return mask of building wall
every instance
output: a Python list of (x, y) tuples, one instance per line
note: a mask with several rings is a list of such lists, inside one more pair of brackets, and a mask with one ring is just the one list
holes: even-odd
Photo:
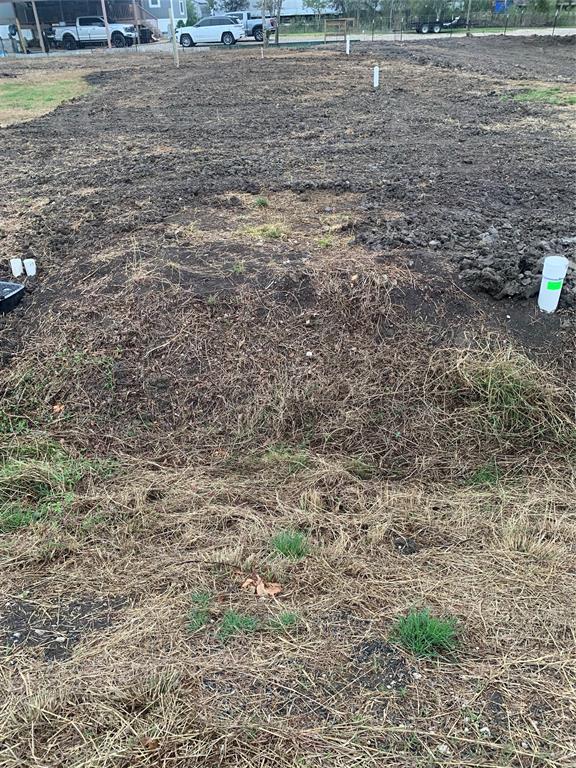
[[(305, 0), (283, 0), (282, 4), (281, 13), (281, 17), (300, 16), (314, 16), (314, 11), (306, 6)], [(261, 5), (256, 1), (250, 0), (249, 10), (252, 15), (260, 15), (261, 11)], [(333, 9), (327, 6), (326, 13), (334, 13)]]
[(185, 21), (187, 17), (186, 0), (139, 0), (142, 7), (157, 17), (159, 27), (161, 32), (166, 34), (169, 30), (170, 5), (171, 3), (175, 22), (176, 25), (179, 20)]

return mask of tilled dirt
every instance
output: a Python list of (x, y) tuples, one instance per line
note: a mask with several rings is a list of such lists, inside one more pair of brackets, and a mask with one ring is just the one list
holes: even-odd
[[(46, 368), (41, 394), (8, 389), (5, 396), (29, 409), (58, 407), (62, 402), (111, 434), (143, 425), (165, 424), (185, 437), (189, 412), (205, 419), (230, 398), (247, 398), (258, 382), (280, 370), (267, 351), (279, 353), (291, 374), (312, 382), (319, 367), (347, 372), (354, 354), (370, 360), (374, 333), (387, 340), (401, 336), (407, 319), (416, 320), (425, 344), (438, 345), (481, 327), (515, 337), (530, 349), (550, 350), (569, 343), (576, 291), (575, 270), (568, 275), (557, 315), (541, 316), (535, 301), (543, 255), (574, 252), (573, 107), (519, 102), (512, 97), (526, 85), (505, 75), (515, 62), (540, 83), (566, 78), (574, 40), (483, 39), (363, 46), (349, 58), (339, 50), (271, 51), (263, 62), (255, 49), (192, 51), (176, 71), (167, 55), (58, 60), (59, 71), (85, 69), (91, 92), (43, 117), (0, 131), (3, 277), (8, 277), (7, 257), (35, 257), (40, 273), (18, 310), (1, 320), (3, 361), (10, 367), (19, 349)], [(369, 326), (343, 319), (336, 298), (320, 298), (328, 281), (347, 303), (367, 301), (369, 284), (383, 297)], [(2, 65), (16, 76), (35, 67), (43, 75), (52, 62), (9, 63)], [(218, 396), (214, 392), (215, 370), (237, 377)], [(380, 90), (371, 88), (371, 65), (377, 57), (382, 67)], [(347, 329), (336, 358), (321, 352)], [(406, 376), (396, 362), (386, 363), (396, 377)], [(444, 67), (447, 58), (458, 62), (458, 70)], [(245, 357), (245, 371), (237, 363), (238, 349)]]
[(497, 77), (509, 80), (545, 80), (572, 83), (576, 81), (573, 63), (575, 36), (562, 36), (550, 37), (540, 36), (522, 37), (495, 35), (487, 37), (456, 37), (450, 38), (443, 36), (438, 39), (425, 38), (420, 42), (401, 45), (388, 43), (365, 44), (359, 48), (364, 52), (383, 54), (386, 59), (395, 59), (442, 69), (480, 73), (491, 78)]

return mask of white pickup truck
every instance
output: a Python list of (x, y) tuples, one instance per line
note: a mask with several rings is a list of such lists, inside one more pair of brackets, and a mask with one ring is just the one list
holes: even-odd
[[(71, 50), (85, 46), (107, 44), (107, 33), (103, 17), (94, 16), (77, 17), (75, 25), (58, 24), (53, 26), (54, 38), (56, 45)], [(115, 23), (109, 23), (110, 34), (112, 46), (119, 48), (132, 45), (136, 39), (136, 31), (135, 26)]]
[[(244, 28), (244, 37), (253, 37), (258, 42), (262, 42), (264, 37), (262, 21), (262, 16), (254, 16), (250, 13), (245, 11), (236, 11), (224, 14), (232, 18)], [(268, 17), (265, 20), (266, 33), (269, 38), (274, 31), (276, 22), (274, 18)]]

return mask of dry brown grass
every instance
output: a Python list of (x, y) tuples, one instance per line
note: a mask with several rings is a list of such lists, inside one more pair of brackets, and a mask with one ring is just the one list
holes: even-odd
[[(339, 461), (310, 457), (310, 466), (286, 479), (281, 472), (221, 477), (196, 469), (178, 471), (125, 469), (124, 477), (104, 493), (84, 501), (88, 508), (60, 524), (52, 534), (66, 543), (65, 553), (48, 562), (41, 556), (47, 528), (23, 531), (11, 538), (12, 567), (3, 573), (2, 592), (37, 612), (28, 637), (16, 641), (3, 666), (2, 765), (36, 766), (213, 765), (279, 766), (568, 765), (573, 752), (574, 596), (573, 559), (576, 529), (569, 511), (576, 501), (574, 484), (532, 482), (483, 490), (415, 487), (357, 479)], [(452, 660), (418, 661), (387, 641), (393, 619), (414, 605), (458, 617), (461, 637), (460, 650)], [(106, 628), (72, 631), (64, 618), (68, 604), (84, 596), (121, 600)], [(290, 526), (304, 531), (312, 547), (309, 556), (297, 563), (272, 556), (271, 535)], [(221, 642), (217, 629), (225, 611), (231, 610), (260, 620), (258, 632)], [(255, 570), (283, 585), (278, 599), (261, 601), (239, 588), (244, 576)], [(193, 593), (212, 594), (209, 624), (190, 635), (186, 623)], [(65, 636), (72, 658), (46, 664), (42, 658), (58, 632)], [(270, 621), (286, 610), (298, 615), (298, 626), (280, 631), (270, 628)], [(99, 523), (83, 530), (87, 509), (100, 511)], [(22, 583), (42, 585), (19, 597)], [(33, 629), (55, 625), (36, 639)]]

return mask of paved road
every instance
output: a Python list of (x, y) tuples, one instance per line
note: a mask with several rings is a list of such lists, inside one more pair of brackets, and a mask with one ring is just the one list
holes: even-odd
[[(71, 51), (52, 51), (48, 57), (88, 55), (95, 53), (101, 53), (126, 55), (159, 52), (172, 53), (172, 44), (167, 41), (123, 49), (109, 49), (101, 47)], [(428, 41), (443, 39), (458, 39), (465, 35), (463, 31), (451, 34), (446, 33), (438, 35), (425, 35), (414, 33), (397, 33), (375, 34), (374, 41), (409, 41), (413, 40)], [(281, 37), (281, 44), (291, 44), (304, 43), (313, 44), (323, 42), (323, 35), (304, 34), (306, 35), (285, 35)], [(524, 36), (541, 35), (546, 36), (551, 34), (552, 30), (549, 26), (548, 28), (533, 28), (511, 29), (507, 30), (507, 36)], [(356, 33), (351, 36), (352, 43), (356, 41), (372, 41), (372, 33)], [(576, 35), (576, 28), (559, 28), (555, 30), (555, 35), (560, 36)], [(199, 50), (206, 50), (207, 46), (197, 47), (187, 49), (179, 48), (180, 55), (188, 55)], [(498, 35), (498, 32), (473, 32), (474, 37)], [(261, 44), (247, 40), (240, 43), (242, 47), (255, 47)], [(12, 58), (18, 58), (24, 54), (11, 54), (0, 61)], [(45, 56), (41, 53), (34, 53), (33, 56)]]

